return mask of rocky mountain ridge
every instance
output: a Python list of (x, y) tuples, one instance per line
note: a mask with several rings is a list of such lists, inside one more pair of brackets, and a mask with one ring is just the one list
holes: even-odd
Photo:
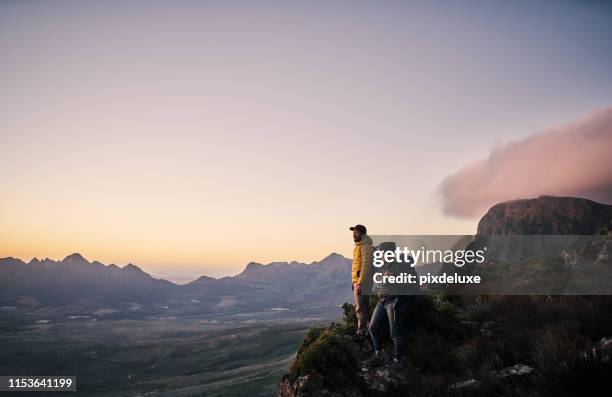
[(610, 227), (612, 230), (612, 205), (601, 204), (588, 199), (569, 197), (539, 196), (538, 198), (514, 200), (499, 203), (490, 208), (478, 223), (477, 235), (593, 235), (603, 228)]
[(59, 261), (35, 258), (28, 262), (10, 257), (0, 259), (0, 304), (11, 306), (30, 305), (37, 306), (60, 306), (85, 304), (89, 307), (128, 304), (167, 306), (168, 302), (191, 302), (191, 310), (210, 311), (259, 309), (287, 305), (306, 307), (338, 305), (350, 298), (350, 283), (345, 282), (350, 266), (350, 260), (334, 253), (321, 260), (308, 264), (296, 262), (276, 262), (265, 265), (250, 262), (240, 274), (217, 279), (205, 276), (184, 285), (178, 285), (162, 279), (156, 279), (132, 263), (122, 267), (111, 264), (107, 266), (97, 261), (91, 262), (76, 252)]

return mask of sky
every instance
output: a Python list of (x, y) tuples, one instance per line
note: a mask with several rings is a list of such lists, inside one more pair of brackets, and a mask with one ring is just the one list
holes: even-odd
[[(364, 223), (372, 234), (471, 234), (490, 201), (472, 207), (473, 197), (456, 193), (466, 169), (491, 157), (498, 149), (608, 110), (612, 104), (612, 3), (596, 1), (576, 2), (478, 1), (430, 2), (156, 1), (0, 1), (0, 257), (60, 259), (75, 251), (104, 263), (135, 263), (150, 273), (176, 279), (237, 274), (249, 261), (316, 261), (335, 251), (350, 257), (353, 242), (348, 225)], [(532, 187), (519, 191), (533, 196), (540, 192)], [(601, 133), (605, 140), (612, 132), (605, 127)], [(488, 194), (487, 199), (513, 198)]]

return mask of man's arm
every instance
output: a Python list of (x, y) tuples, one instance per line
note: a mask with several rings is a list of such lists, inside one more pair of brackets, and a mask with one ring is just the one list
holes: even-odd
[(359, 284), (362, 285), (365, 279), (369, 273), (371, 269), (373, 258), (373, 247), (370, 245), (364, 245), (361, 249), (361, 266), (359, 278)]

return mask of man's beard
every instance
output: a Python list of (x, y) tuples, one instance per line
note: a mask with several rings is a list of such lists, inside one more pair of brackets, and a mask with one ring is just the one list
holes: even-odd
[(361, 236), (357, 237), (354, 237), (354, 242), (358, 242), (361, 241)]

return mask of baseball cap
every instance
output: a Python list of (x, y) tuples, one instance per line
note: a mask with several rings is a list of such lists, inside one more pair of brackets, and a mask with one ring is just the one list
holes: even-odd
[(349, 230), (354, 231), (352, 230), (356, 230), (362, 234), (367, 234), (367, 230), (365, 226), (360, 224), (357, 224), (357, 225), (349, 227)]

